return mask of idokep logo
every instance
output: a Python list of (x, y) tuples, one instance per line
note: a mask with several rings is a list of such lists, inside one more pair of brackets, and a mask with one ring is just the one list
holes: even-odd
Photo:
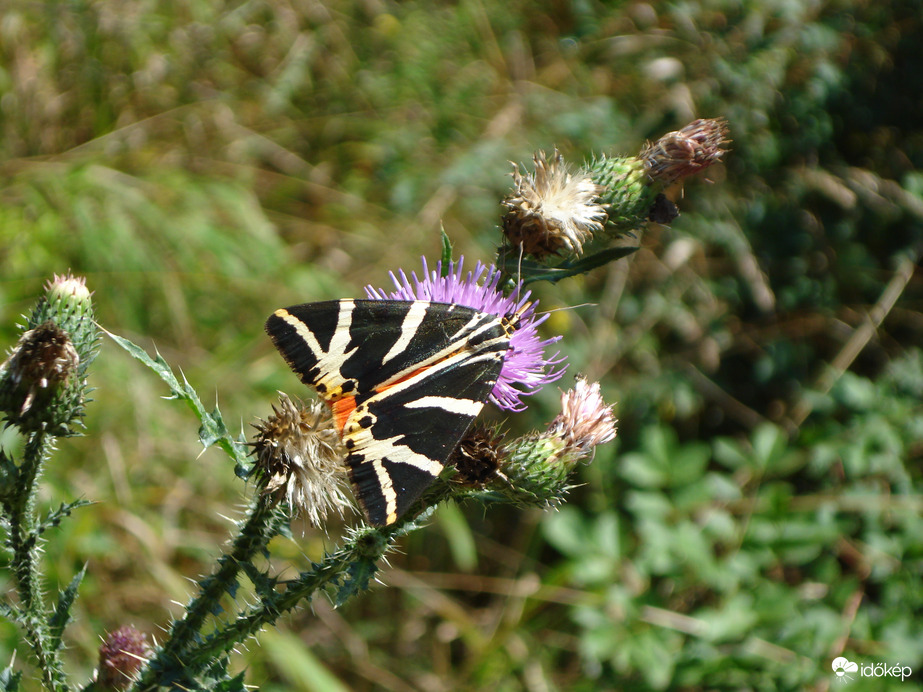
[(853, 676), (849, 675), (851, 673), (856, 673), (859, 667), (857, 663), (849, 661), (844, 657), (838, 657), (832, 661), (832, 668), (837, 678), (845, 682), (853, 679)]
[(839, 681), (846, 682), (851, 681), (857, 673), (864, 678), (879, 678), (888, 677), (899, 678), (903, 681), (912, 676), (912, 670), (909, 666), (891, 665), (881, 663), (867, 664), (860, 665), (843, 657), (838, 657), (832, 661), (832, 668)]

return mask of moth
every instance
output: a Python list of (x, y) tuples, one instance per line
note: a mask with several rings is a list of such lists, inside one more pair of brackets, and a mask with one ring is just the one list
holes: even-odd
[(277, 310), (266, 322), (266, 331), (292, 370), (330, 406), (334, 421), (347, 452), (346, 463), (354, 492), (371, 526), (390, 526), (417, 500), (443, 470), (446, 461), (484, 405), (498, 379), (516, 322), (517, 316), (499, 316), (456, 304), (411, 300), (340, 300), (303, 304)]

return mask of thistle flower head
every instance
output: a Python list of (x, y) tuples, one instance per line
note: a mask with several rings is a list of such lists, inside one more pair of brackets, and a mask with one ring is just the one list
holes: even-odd
[(397, 275), (390, 273), (397, 290), (389, 292), (369, 286), (366, 287), (367, 296), (377, 300), (424, 300), (462, 305), (483, 312), (503, 317), (513, 315), (518, 315), (518, 324), (510, 339), (510, 347), (505, 356), (500, 374), (490, 396), (491, 400), (502, 409), (517, 411), (525, 409), (522, 397), (537, 392), (546, 384), (555, 381), (563, 374), (564, 368), (554, 368), (565, 360), (558, 354), (547, 358), (544, 353), (545, 348), (558, 341), (560, 336), (542, 340), (538, 334), (538, 327), (548, 316), (536, 316), (535, 310), (537, 303), (529, 303), (530, 291), (519, 295), (521, 286), (517, 286), (514, 296), (507, 297), (498, 289), (501, 273), (494, 267), (477, 263), (473, 272), (463, 273), (463, 258), (450, 264), (448, 273), (442, 277), (442, 263), (438, 262), (434, 270), (430, 272), (424, 257), (422, 278), (418, 278), (414, 271), (409, 278), (401, 269)]
[(503, 469), (511, 482), (501, 491), (510, 501), (527, 506), (549, 507), (559, 503), (571, 486), (568, 480), (571, 471), (577, 461), (591, 457), (596, 446), (611, 441), (615, 436), (615, 421), (610, 407), (602, 400), (598, 383), (589, 383), (583, 378), (578, 378), (574, 388), (562, 394), (562, 410), (546, 431), (527, 435), (507, 445), (503, 451), (508, 460)]
[(682, 178), (699, 172), (720, 160), (727, 150), (722, 146), (729, 143), (728, 137), (729, 131), (726, 120), (720, 119), (697, 119), (680, 130), (668, 133), (652, 144), (648, 143), (638, 156), (648, 164), (648, 174), (663, 185), (667, 186)]
[(590, 383), (582, 376), (577, 378), (573, 388), (563, 393), (561, 397), (561, 412), (552, 422), (548, 430), (549, 434), (560, 437), (564, 441), (567, 452), (576, 459), (590, 457), (596, 447), (616, 438), (616, 430), (612, 407), (605, 404), (600, 392), (600, 385), (596, 382)]
[(91, 297), (91, 292), (87, 289), (85, 277), (75, 277), (69, 272), (60, 276), (55, 274), (53, 280), (49, 281), (46, 286), (47, 295), (50, 301), (58, 301), (56, 300), (68, 301), (75, 305), (87, 305)]
[(131, 686), (137, 673), (152, 653), (145, 636), (132, 626), (123, 626), (109, 634), (99, 650), (99, 660), (96, 683), (98, 688), (113, 690), (126, 690)]
[(24, 431), (42, 429), (56, 436), (72, 435), (82, 416), (89, 388), (86, 381), (86, 373), (98, 350), (99, 331), (93, 319), (92, 301), (83, 279), (68, 274), (47, 283), (45, 292), (28, 317), (24, 332), (8, 358), (0, 367), (0, 411), (6, 414), (7, 420)]
[(256, 460), (256, 469), (263, 492), (285, 500), (293, 510), (301, 509), (315, 526), (320, 526), (331, 509), (342, 515), (344, 508), (350, 506), (345, 492), (346, 482), (343, 460), (345, 456), (328, 407), (322, 403), (296, 404), (281, 392), (279, 407), (273, 406), (273, 415), (255, 425), (258, 432), (253, 443)]
[(584, 173), (572, 174), (556, 148), (550, 162), (542, 150), (533, 155), (534, 173), (521, 174), (518, 165), (513, 162), (514, 191), (502, 203), (508, 210), (503, 218), (503, 232), (513, 247), (522, 247), (523, 252), (539, 259), (565, 251), (577, 255), (582, 252), (583, 246), (595, 233), (602, 230), (608, 215), (597, 199), (604, 189)]

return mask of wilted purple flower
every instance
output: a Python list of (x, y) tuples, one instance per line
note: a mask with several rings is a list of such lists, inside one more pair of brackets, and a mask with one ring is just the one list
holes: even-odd
[(607, 405), (603, 400), (598, 382), (589, 383), (583, 376), (577, 378), (573, 388), (561, 394), (562, 411), (549, 426), (549, 434), (556, 435), (563, 439), (569, 452), (576, 457), (583, 458), (591, 456), (596, 447), (612, 440), (616, 437), (616, 423), (611, 406)]
[(442, 263), (438, 261), (435, 269), (431, 271), (423, 257), (423, 279), (418, 278), (414, 271), (409, 279), (403, 270), (389, 274), (398, 290), (389, 293), (371, 286), (366, 287), (367, 296), (377, 300), (422, 300), (456, 304), (501, 317), (518, 315), (518, 324), (510, 339), (510, 345), (499, 376), (490, 396), (491, 400), (502, 409), (517, 411), (526, 409), (521, 397), (535, 393), (545, 385), (560, 378), (565, 368), (554, 368), (565, 360), (557, 353), (546, 359), (544, 349), (559, 340), (560, 336), (542, 340), (538, 334), (537, 327), (547, 319), (547, 315), (536, 316), (535, 308), (537, 303), (529, 303), (530, 292), (521, 293), (521, 284), (512, 296), (506, 296), (497, 288), (502, 274), (495, 267), (478, 262), (473, 272), (463, 273), (463, 256), (457, 263), (451, 262), (447, 276), (441, 276)]
[(650, 176), (665, 186), (669, 185), (684, 177), (700, 172), (720, 160), (727, 151), (729, 129), (726, 121), (720, 117), (715, 119), (698, 119), (690, 123), (680, 130), (667, 133), (651, 145), (649, 142), (638, 156), (648, 164)]

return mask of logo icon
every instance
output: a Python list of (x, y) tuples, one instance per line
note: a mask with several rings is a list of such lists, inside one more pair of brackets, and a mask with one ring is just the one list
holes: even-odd
[(832, 668), (838, 679), (844, 683), (853, 679), (848, 673), (856, 673), (859, 671), (859, 667), (857, 663), (849, 661), (844, 657), (838, 657), (832, 661)]

